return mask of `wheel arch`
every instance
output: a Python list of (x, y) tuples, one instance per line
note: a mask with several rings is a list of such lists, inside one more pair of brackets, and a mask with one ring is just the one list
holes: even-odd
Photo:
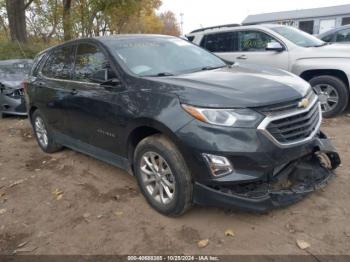
[(28, 116), (30, 121), (32, 121), (32, 116), (34, 112), (39, 108), (35, 106), (31, 106), (28, 112)]
[(175, 144), (176, 144), (181, 153), (182, 152), (180, 142), (176, 136), (168, 127), (161, 123), (157, 121), (150, 119), (142, 119), (139, 124), (132, 127), (127, 139), (127, 146), (126, 144), (127, 152), (127, 156), (131, 165), (132, 170), (133, 168), (133, 164), (134, 152), (139, 142), (148, 137), (153, 135), (160, 134), (165, 136)]
[(301, 73), (300, 76), (300, 77), (309, 82), (312, 78), (319, 76), (327, 76), (325, 75), (336, 77), (342, 80), (348, 88), (349, 90), (349, 80), (345, 72), (341, 70), (337, 69), (314, 69), (310, 70), (307, 70)]

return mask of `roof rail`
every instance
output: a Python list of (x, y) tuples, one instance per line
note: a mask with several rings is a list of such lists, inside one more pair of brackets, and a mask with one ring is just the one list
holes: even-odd
[(195, 33), (204, 31), (210, 29), (214, 29), (228, 27), (233, 27), (242, 26), (239, 24), (223, 24), (225, 25), (221, 25), (209, 27), (197, 29), (189, 33)]

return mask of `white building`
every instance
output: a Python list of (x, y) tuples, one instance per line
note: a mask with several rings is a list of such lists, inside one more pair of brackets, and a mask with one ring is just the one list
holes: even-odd
[(328, 7), (320, 8), (308, 9), (289, 11), (269, 13), (250, 15), (242, 22), (243, 25), (247, 25), (267, 23), (276, 23), (290, 25), (294, 26), (302, 30), (311, 34), (320, 34), (324, 32), (339, 26), (343, 25), (350, 24), (350, 4), (346, 5)]

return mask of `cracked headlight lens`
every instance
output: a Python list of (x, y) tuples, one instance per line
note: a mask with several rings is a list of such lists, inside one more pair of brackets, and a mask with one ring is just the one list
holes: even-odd
[(196, 107), (188, 105), (182, 104), (183, 109), (192, 116), (198, 120), (207, 123), (220, 126), (225, 126), (254, 128), (258, 126), (259, 123), (263, 120), (264, 116), (263, 116), (257, 112), (250, 109), (224, 109), (202, 108)]

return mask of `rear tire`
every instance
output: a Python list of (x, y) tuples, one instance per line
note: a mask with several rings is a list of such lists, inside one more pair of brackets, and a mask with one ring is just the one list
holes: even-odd
[(348, 104), (349, 98), (349, 90), (345, 83), (340, 79), (333, 76), (326, 75), (322, 76), (318, 76), (313, 78), (309, 81), (314, 90), (318, 94), (323, 112), (323, 117), (328, 118), (333, 117), (343, 112), (346, 108)]
[(36, 110), (32, 115), (31, 120), (32, 118), (32, 125), (35, 136), (39, 145), (44, 152), (49, 153), (54, 153), (60, 151), (64, 147), (56, 142), (52, 131), (47, 123), (47, 122), (39, 110)]
[(137, 145), (134, 156), (134, 165), (135, 175), (141, 191), (150, 205), (156, 210), (164, 215), (173, 216), (178, 216), (184, 213), (191, 207), (193, 186), (190, 172), (180, 152), (172, 142), (164, 136), (157, 134), (144, 139)]

